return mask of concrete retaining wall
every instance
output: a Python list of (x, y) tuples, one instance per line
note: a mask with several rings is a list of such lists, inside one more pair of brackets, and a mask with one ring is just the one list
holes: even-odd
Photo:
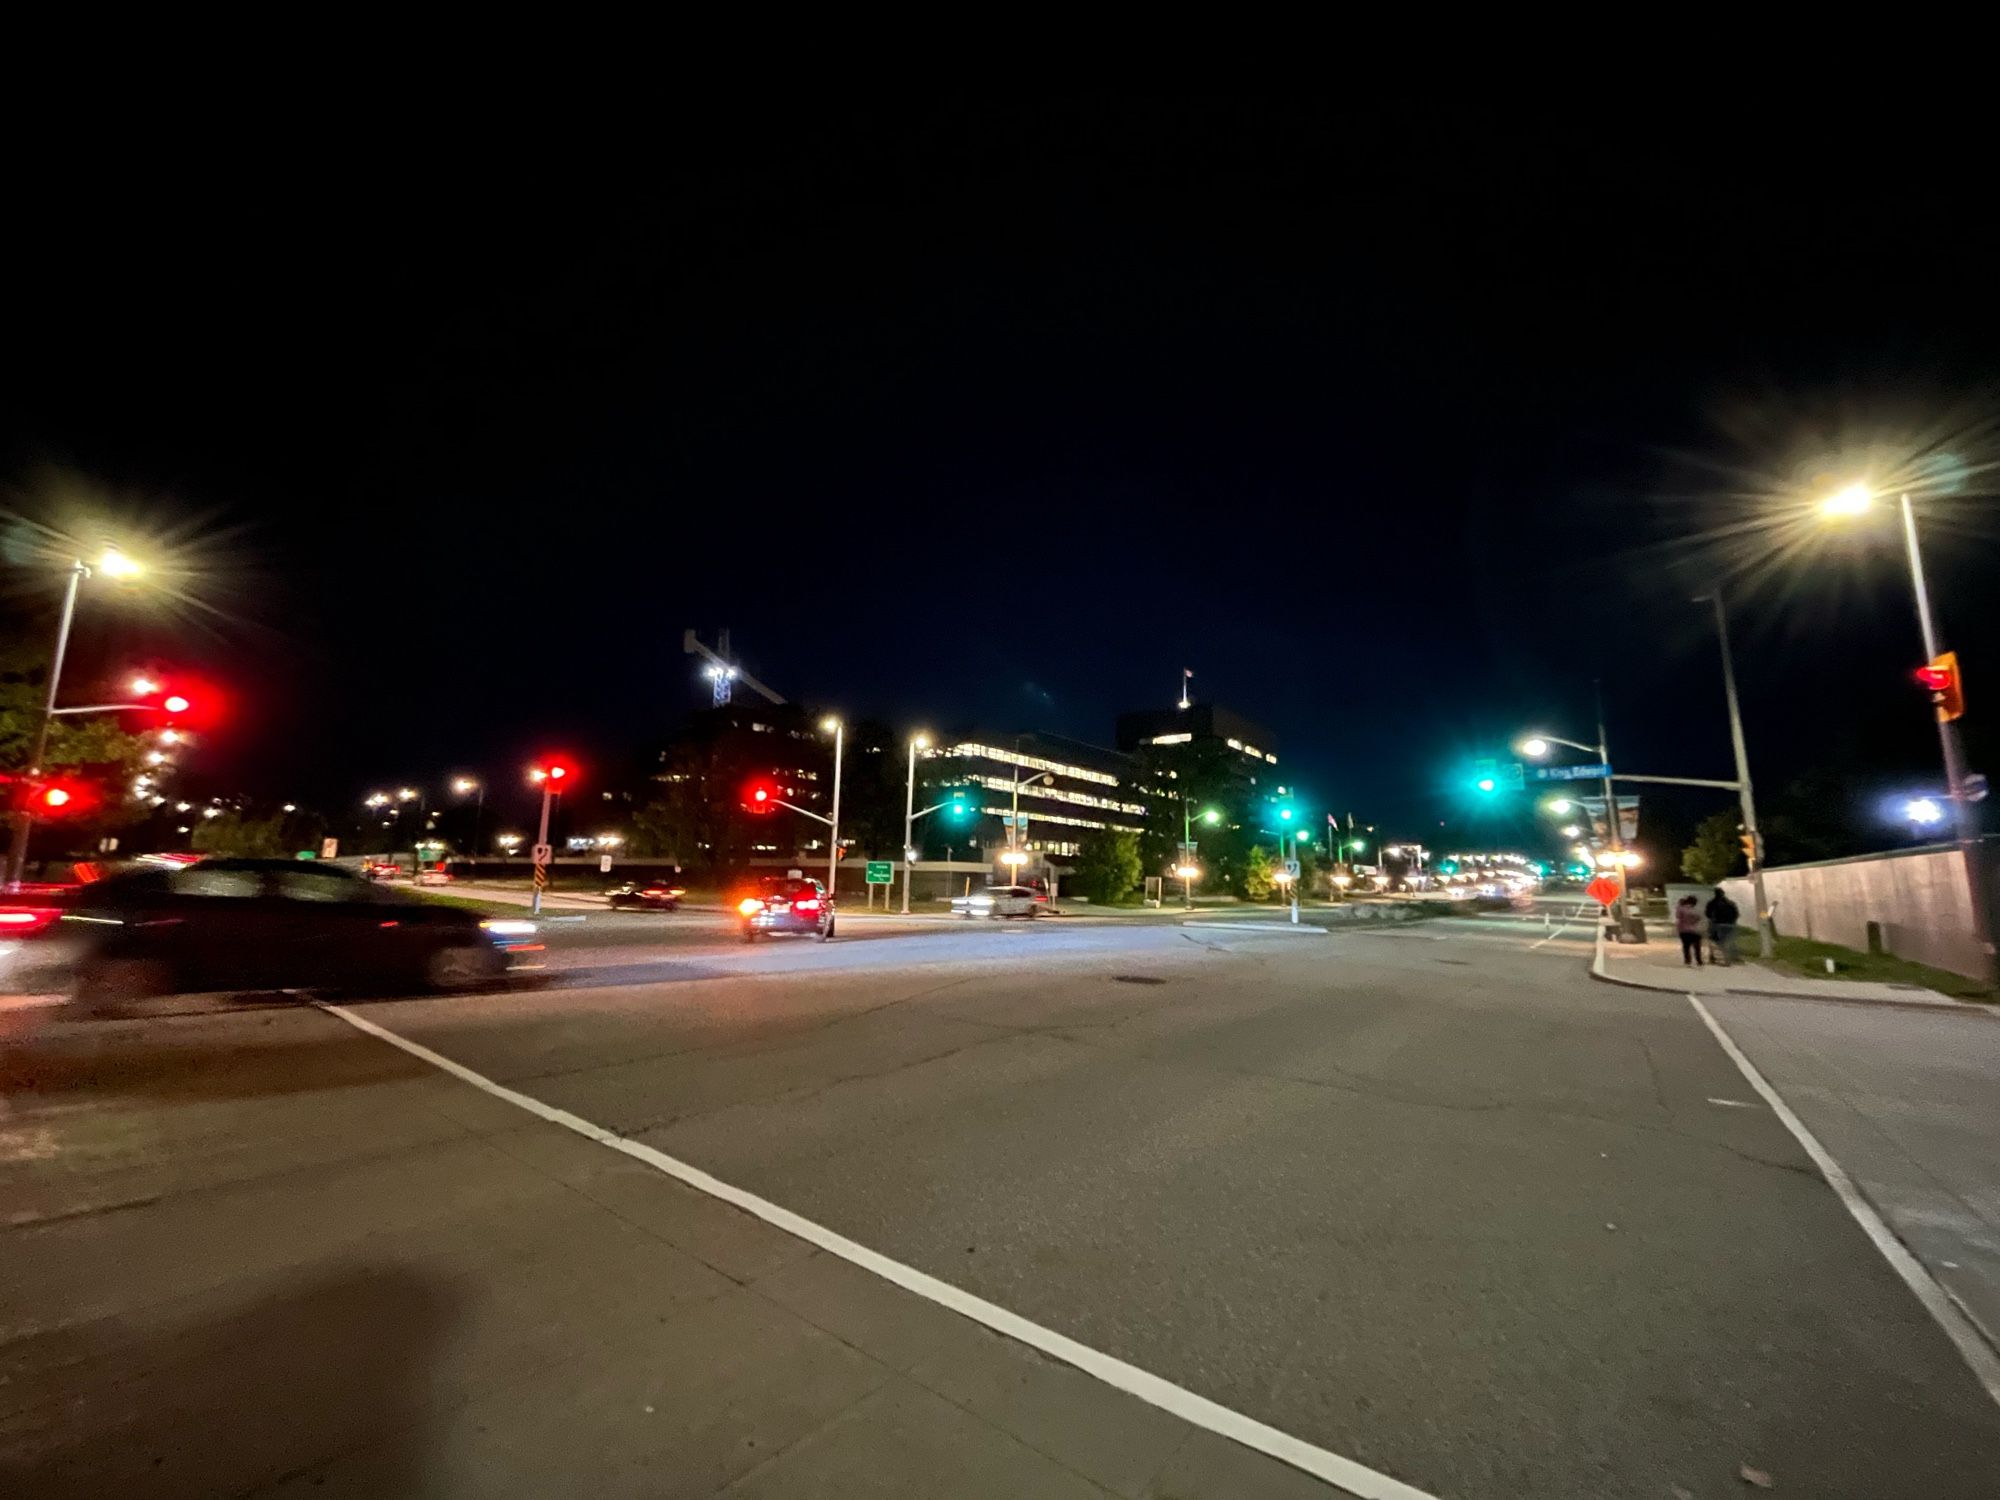
[[(1879, 924), (1883, 949), (1890, 954), (1970, 977), (1987, 977), (1991, 962), (1974, 937), (1971, 894), (1961, 853), (1955, 846), (1935, 846), (1765, 870), (1765, 886), (1778, 932), (1868, 951), (1868, 923)], [(1748, 920), (1753, 904), (1749, 879), (1738, 876), (1723, 883)]]

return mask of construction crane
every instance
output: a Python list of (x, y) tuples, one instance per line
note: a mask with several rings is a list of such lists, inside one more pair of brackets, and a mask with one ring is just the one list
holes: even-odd
[(731, 702), (734, 683), (740, 682), (757, 692), (772, 704), (784, 704), (786, 699), (753, 677), (731, 658), (730, 633), (726, 627), (717, 632), (717, 649), (711, 649), (699, 640), (693, 628), (684, 630), (683, 645), (684, 653), (704, 658), (703, 676), (711, 680), (712, 706), (719, 707)]

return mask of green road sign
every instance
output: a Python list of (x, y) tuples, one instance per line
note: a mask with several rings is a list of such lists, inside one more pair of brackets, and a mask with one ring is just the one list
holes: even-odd
[(872, 885), (889, 885), (893, 883), (893, 861), (868, 861), (866, 865), (866, 883)]

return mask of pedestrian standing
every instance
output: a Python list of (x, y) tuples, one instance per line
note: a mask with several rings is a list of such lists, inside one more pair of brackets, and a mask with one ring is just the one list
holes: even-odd
[(1677, 903), (1674, 914), (1676, 931), (1682, 948), (1684, 966), (1702, 966), (1702, 953), (1704, 920), (1694, 895), (1686, 895)]
[(1731, 966), (1734, 960), (1733, 941), (1740, 913), (1735, 903), (1718, 886), (1704, 909), (1713, 947), (1713, 961), (1724, 966)]

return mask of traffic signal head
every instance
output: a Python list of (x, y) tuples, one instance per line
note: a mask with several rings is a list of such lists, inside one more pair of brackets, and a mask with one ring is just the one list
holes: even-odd
[(1484, 795), (1490, 795), (1497, 792), (1499, 783), (1497, 763), (1491, 759), (1482, 759), (1473, 762), (1472, 786), (1478, 792)]
[(1914, 672), (1917, 683), (1928, 691), (1940, 721), (1954, 720), (1962, 716), (1965, 708), (1962, 681), (1955, 652), (1944, 652)]
[(539, 785), (545, 785), (557, 791), (563, 790), (565, 782), (573, 776), (574, 768), (559, 760), (551, 760), (531, 768), (529, 775), (531, 781)]
[(758, 778), (746, 783), (743, 791), (742, 804), (745, 809), (754, 814), (762, 815), (774, 812), (780, 804), (781, 789), (768, 779)]
[(955, 821), (964, 821), (973, 815), (974, 809), (965, 790), (960, 788), (956, 788), (951, 791), (949, 801), (945, 809), (947, 816)]
[(56, 819), (81, 816), (95, 808), (101, 798), (94, 784), (72, 776), (54, 776), (31, 782), (19, 783), (15, 803), (24, 811), (35, 818)]

